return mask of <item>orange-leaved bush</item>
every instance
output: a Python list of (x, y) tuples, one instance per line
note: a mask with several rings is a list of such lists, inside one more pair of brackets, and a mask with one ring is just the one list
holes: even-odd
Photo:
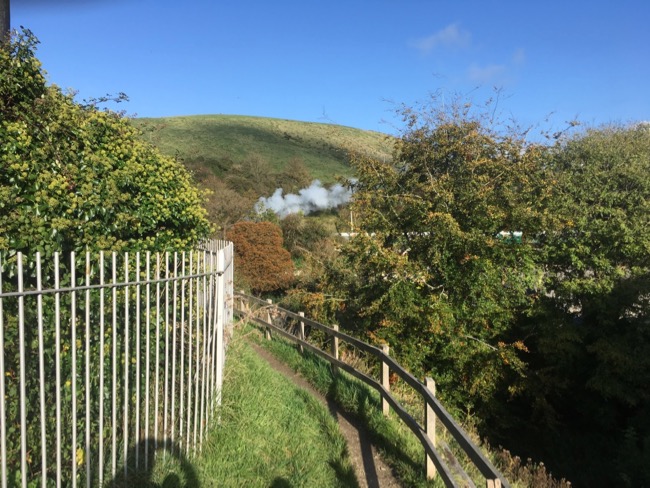
[(227, 239), (234, 243), (235, 255), (235, 268), (254, 293), (264, 293), (280, 291), (289, 287), (293, 280), (293, 273), (294, 269), (290, 254), (283, 246), (282, 232), (279, 226), (273, 223), (265, 221), (266, 222), (238, 222), (227, 232)]

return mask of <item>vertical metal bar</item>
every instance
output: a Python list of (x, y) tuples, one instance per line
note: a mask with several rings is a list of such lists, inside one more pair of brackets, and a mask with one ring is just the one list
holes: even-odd
[[(192, 453), (196, 454), (197, 428), (198, 419), (199, 399), (200, 359), (200, 278), (196, 276), (196, 340), (195, 363), (195, 376), (194, 387), (195, 391), (194, 400), (194, 413), (193, 436), (193, 446)], [(201, 274), (200, 273), (200, 259), (197, 252), (197, 275)]]
[(54, 276), (56, 293), (55, 294), (55, 377), (56, 392), (55, 394), (56, 412), (56, 442), (57, 488), (61, 488), (61, 479), (63, 475), (62, 468), (62, 424), (61, 401), (61, 392), (62, 388), (61, 379), (61, 324), (60, 301), (60, 269), (59, 252), (54, 252)]
[[(45, 383), (44, 344), (43, 321), (43, 306), (42, 293), (37, 295), (38, 336), (39, 348), (40, 411), (41, 437), (41, 461), (42, 479), (41, 484), (43, 488), (47, 487), (47, 467), (46, 422), (45, 399)], [(36, 254), (36, 265), (37, 281), (36, 288), (38, 292), (42, 291), (42, 270), (41, 255), (39, 251)]]
[(155, 389), (154, 393), (155, 397), (154, 406), (154, 417), (155, 421), (154, 432), (155, 448), (158, 449), (158, 430), (159, 408), (159, 398), (160, 380), (159, 376), (160, 356), (160, 272), (161, 262), (160, 253), (156, 253), (156, 325), (155, 356)]
[[(3, 300), (0, 296), (0, 452), (1, 463), (0, 484), (2, 488), (7, 488), (7, 474), (6, 423), (6, 416), (5, 403), (6, 399), (5, 390), (5, 368), (4, 355), (5, 351), (4, 342), (4, 323)], [(2, 278), (3, 268), (2, 257), (0, 254), (0, 295), (2, 294)]]
[[(189, 297), (188, 338), (188, 363), (187, 386), (187, 408), (186, 431), (186, 450), (189, 454), (190, 442), (191, 416), (191, 393), (192, 357), (192, 337), (193, 315), (193, 279), (189, 278)], [(193, 252), (190, 252), (189, 257), (189, 275), (192, 276), (193, 266)]]
[(184, 251), (181, 259), (182, 263), (181, 276), (182, 274), (181, 291), (181, 319), (180, 342), (181, 346), (180, 357), (180, 362), (181, 368), (179, 378), (179, 386), (180, 390), (179, 399), (179, 432), (180, 442), (182, 443), (184, 436), (184, 399), (185, 357), (184, 353), (185, 335), (185, 293), (186, 285), (185, 272), (186, 256)]
[(24, 314), (23, 275), (22, 253), (18, 252), (17, 256), (18, 292), (21, 294), (18, 296), (19, 330), (19, 353), (20, 375), (20, 420), (21, 442), (21, 478), (23, 488), (27, 487), (27, 465), (26, 460), (27, 456), (26, 441), (26, 396), (25, 373), (25, 351), (24, 322)]
[[(219, 275), (217, 283), (217, 327), (216, 350), (217, 366), (216, 377), (217, 399), (216, 399), (218, 407), (221, 403), (221, 393), (223, 373), (223, 363), (222, 359), (224, 354), (224, 275)], [(220, 271), (224, 269), (224, 255), (223, 251), (219, 251), (218, 256), (218, 263), (217, 270)]]
[(168, 430), (169, 382), (169, 252), (165, 252), (165, 347), (164, 370), (164, 397), (163, 420), (163, 432), (165, 444), (167, 446)]
[[(90, 311), (91, 307), (90, 298), (90, 288), (86, 288), (85, 296), (85, 400), (86, 398), (85, 407), (85, 453), (84, 460), (86, 464), (86, 487), (90, 488), (92, 479), (91, 464), (91, 450), (90, 423), (91, 419), (90, 415), (91, 401), (90, 372)], [(86, 256), (85, 283), (87, 287), (90, 286), (91, 265), (90, 264), (90, 253), (86, 251)]]
[(205, 372), (203, 384), (203, 396), (205, 399), (202, 411), (203, 416), (202, 420), (201, 441), (203, 441), (207, 428), (211, 395), (212, 362), (212, 352), (214, 338), (213, 317), (215, 311), (212, 306), (214, 285), (213, 274), (215, 265), (214, 256), (211, 252), (206, 252), (206, 256), (208, 264), (205, 272), (209, 273), (204, 280), (205, 288), (204, 293), (205, 301), (204, 310), (207, 306), (207, 311), (204, 328), (205, 341), (204, 366)]
[(77, 388), (76, 353), (77, 346), (76, 329), (76, 257), (74, 251), (70, 253), (71, 295), (71, 380), (72, 398), (71, 397), (72, 414), (72, 486), (76, 488), (77, 478)]
[(207, 252), (203, 250), (203, 263), (202, 304), (201, 308), (203, 325), (201, 363), (200, 405), (199, 437), (199, 448), (202, 442), (205, 417), (204, 412), (206, 402), (205, 397), (206, 393), (205, 388), (206, 382), (207, 348), (207, 326), (208, 314), (206, 313), (208, 308), (207, 297), (207, 279), (206, 275), (207, 265)]
[(135, 362), (136, 372), (135, 380), (136, 384), (135, 389), (136, 396), (135, 401), (135, 437), (134, 442), (136, 446), (135, 453), (135, 468), (139, 468), (139, 450), (140, 434), (140, 407), (141, 377), (140, 367), (141, 355), (141, 312), (140, 307), (141, 303), (141, 281), (140, 276), (141, 268), (140, 252), (136, 252), (136, 267), (135, 271), (136, 279), (136, 364)]
[[(126, 285), (124, 291), (124, 300), (125, 304), (124, 313), (124, 386), (123, 413), (123, 466), (125, 478), (128, 473), (128, 442), (129, 396), (129, 364), (130, 360), (129, 353), (129, 286)], [(129, 255), (126, 251), (124, 254), (124, 274), (125, 283), (129, 283)]]
[(99, 314), (100, 328), (99, 361), (99, 409), (98, 464), (98, 485), (103, 487), (104, 463), (104, 373), (105, 351), (104, 352), (105, 342), (105, 318), (104, 314), (105, 300), (105, 287), (104, 253), (102, 250), (99, 255), (100, 287), (100, 306)]
[(178, 284), (177, 280), (178, 270), (178, 253), (174, 251), (174, 271), (173, 294), (173, 308), (172, 312), (173, 318), (172, 353), (172, 363), (171, 386), (171, 437), (172, 446), (175, 439), (175, 426), (176, 422), (175, 413), (175, 404), (176, 394), (175, 390), (176, 370), (177, 348), (177, 316)]
[(219, 263), (218, 254), (212, 252), (211, 257), (210, 282), (209, 298), (210, 314), (210, 360), (208, 384), (209, 390), (209, 405), (205, 420), (209, 422), (214, 410), (215, 394), (215, 383), (217, 363), (216, 358), (217, 326), (218, 307), (217, 302), (218, 282), (217, 271)]
[(151, 300), (150, 293), (151, 287), (150, 272), (151, 254), (149, 250), (146, 253), (146, 337), (146, 349), (145, 353), (146, 357), (145, 374), (145, 452), (145, 469), (149, 468), (148, 463), (149, 459), (149, 437), (150, 415), (150, 373), (151, 369), (150, 362), (150, 346), (151, 324), (150, 318), (151, 314)]
[(117, 347), (117, 256), (115, 251), (112, 254), (112, 341), (112, 390), (111, 394), (112, 404), (112, 450), (111, 454), (112, 462), (112, 477), (115, 478), (117, 467), (117, 440), (116, 436), (117, 422), (117, 364), (118, 360)]
[(214, 252), (211, 256), (210, 282), (209, 291), (210, 321), (209, 325), (210, 333), (209, 351), (210, 359), (208, 381), (208, 387), (209, 391), (208, 395), (209, 405), (207, 409), (206, 421), (209, 422), (213, 412), (215, 397), (215, 387), (216, 369), (217, 365), (216, 361), (217, 321), (218, 308), (216, 300), (216, 296), (218, 287), (216, 275), (216, 268), (218, 265), (218, 256)]

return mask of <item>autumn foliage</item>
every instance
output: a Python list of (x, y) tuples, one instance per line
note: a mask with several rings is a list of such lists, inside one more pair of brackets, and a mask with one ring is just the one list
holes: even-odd
[(242, 278), (250, 287), (253, 292), (258, 293), (274, 292), (286, 289), (293, 282), (293, 263), (289, 252), (283, 248), (283, 241), (282, 232), (279, 226), (270, 222), (238, 222), (228, 231), (227, 238), (234, 243), (235, 253), (235, 268)]

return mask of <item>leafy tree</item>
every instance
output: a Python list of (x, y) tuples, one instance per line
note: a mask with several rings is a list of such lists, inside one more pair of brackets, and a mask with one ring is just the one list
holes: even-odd
[(331, 233), (321, 221), (315, 218), (307, 217), (300, 213), (296, 214), (291, 214), (280, 220), (279, 224), (283, 233), (284, 245), (294, 258), (303, 258), (317, 250), (327, 238), (331, 237)]
[(292, 157), (287, 163), (282, 171), (277, 178), (277, 186), (283, 189), (285, 194), (294, 193), (298, 193), (298, 191), (309, 186), (313, 179), (303, 159), (299, 157)]
[(0, 38), (4, 38), (7, 37), (10, 31), (10, 0), (0, 0)]
[(233, 242), (235, 251), (235, 269), (254, 293), (266, 293), (282, 291), (289, 287), (293, 279), (293, 265), (289, 252), (283, 248), (282, 232), (279, 226), (273, 223), (264, 221), (265, 222), (237, 222), (227, 233), (227, 239)]
[(186, 247), (209, 235), (211, 229), (202, 206), (204, 195), (193, 186), (189, 173), (175, 160), (163, 156), (151, 146), (140, 140), (136, 131), (126, 119), (112, 112), (98, 110), (94, 105), (80, 105), (55, 86), (47, 86), (39, 62), (33, 54), (38, 41), (27, 31), (2, 44), (0, 51), (0, 188), (0, 247), (17, 251), (39, 251), (46, 252), (91, 249), (162, 249)]
[[(526, 351), (524, 337), (512, 330), (512, 323), (528, 312), (539, 295), (530, 292), (539, 286), (541, 271), (539, 254), (532, 237), (553, 223), (544, 209), (551, 191), (543, 180), (545, 148), (526, 142), (523, 135), (513, 131), (504, 135), (491, 129), (487, 119), (463, 104), (446, 111), (426, 106), (423, 111), (404, 111), (407, 128), (396, 144), (392, 163), (357, 156), (353, 162), (358, 178), (352, 207), (362, 233), (342, 248), (342, 263), (329, 269), (329, 291), (346, 298), (343, 314), (349, 327), (355, 327), (376, 342), (389, 342), (400, 359), (418, 374), (433, 374), (439, 383), (442, 395), (460, 410), (493, 409), (492, 396), (501, 383), (516, 384), (514, 380), (525, 375), (525, 365), (519, 355)], [(520, 243), (499, 236), (501, 232), (521, 231), (525, 237)]]
[[(55, 252), (110, 250), (164, 250), (190, 247), (209, 235), (211, 228), (202, 205), (205, 196), (193, 186), (189, 173), (175, 160), (162, 156), (151, 146), (141, 141), (131, 124), (117, 113), (98, 110), (93, 104), (81, 106), (54, 86), (47, 86), (40, 64), (34, 54), (37, 42), (29, 30), (0, 42), (0, 248), (3, 268), (19, 252), (31, 254), (39, 250), (43, 255), (45, 283), (53, 279), (51, 254)], [(20, 444), (16, 435), (20, 421), (18, 371), (25, 373), (27, 405), (37, 405), (43, 387), (46, 398), (53, 398), (58, 387), (65, 399), (70, 394), (69, 383), (59, 386), (54, 380), (54, 368), (47, 368), (45, 384), (39, 385), (39, 347), (44, 346), (46, 364), (52, 365), (59, 324), (67, 324), (79, 333), (77, 341), (69, 334), (62, 334), (58, 345), (61, 351), (60, 373), (63, 378), (73, 378), (72, 351), (82, 354), (82, 328), (72, 318), (81, 316), (81, 307), (93, 317), (104, 311), (96, 293), (80, 307), (70, 295), (63, 293), (61, 297), (48, 294), (38, 297), (43, 303), (42, 312), (27, 304), (24, 311), (25, 360), (24, 365), (17, 347), (6, 347), (19, 343), (19, 305), (17, 300), (4, 300), (2, 307), (5, 347), (3, 352), (6, 375), (4, 405), (8, 435), (6, 460), (9, 484), (15, 486), (22, 482), (34, 487), (41, 472), (40, 456), (27, 456), (28, 479), (21, 479)], [(85, 425), (93, 446), (90, 453), (72, 443), (71, 430), (67, 429), (60, 440), (51, 436), (46, 439), (46, 449), (51, 452), (60, 447), (65, 467), (92, 457), (102, 442), (92, 425)], [(116, 326), (113, 331), (120, 346), (132, 338), (134, 333), (126, 334), (124, 315), (141, 313), (125, 292), (111, 296)], [(102, 365), (97, 327), (92, 327), (92, 347), (83, 351), (96, 379), (99, 368), (107, 368), (110, 360), (129, 365), (129, 357), (106, 358)], [(25, 440), (29, 446), (40, 446), (38, 408), (28, 408)], [(59, 276), (63, 290), (72, 286), (71, 267), (67, 256), (62, 259)], [(3, 273), (2, 292), (14, 291), (18, 280), (10, 268)], [(81, 393), (77, 406), (63, 401), (60, 417), (65, 423), (82, 401)], [(100, 391), (89, 399), (91, 419), (98, 418)], [(33, 259), (26, 259), (26, 288), (31, 288), (34, 280)], [(45, 405), (47, 419), (53, 419), (57, 414), (53, 401)], [(63, 485), (70, 485), (72, 473), (62, 472)], [(77, 255), (76, 270), (83, 269), (83, 255)], [(97, 261), (90, 271), (95, 278), (99, 272)], [(150, 332), (142, 327), (140, 340)], [(42, 326), (44, 344), (37, 334)], [(126, 260), (119, 256), (118, 268)], [(131, 278), (137, 273), (131, 264)], [(106, 262), (104, 271), (110, 271), (110, 264)], [(55, 312), (59, 298), (61, 307)]]
[(209, 220), (213, 223), (218, 226), (219, 232), (223, 237), (228, 229), (235, 223), (246, 219), (254, 213), (255, 199), (238, 193), (234, 190), (222, 179), (218, 177), (212, 172), (204, 167), (197, 167), (198, 171), (194, 172), (194, 176), (198, 186), (207, 192), (206, 205)]
[[(530, 359), (530, 368), (536, 372), (526, 380), (524, 412), (529, 412), (527, 425), (540, 427), (530, 434), (551, 444), (586, 451), (590, 469), (573, 466), (559, 454), (555, 460), (576, 480), (588, 484), (597, 484), (606, 480), (613, 484), (643, 486), (650, 483), (650, 393), (647, 387), (650, 382), (650, 133), (646, 125), (627, 127), (612, 126), (588, 130), (557, 145), (548, 164), (551, 170), (554, 195), (550, 209), (561, 221), (561, 229), (542, 237), (547, 257), (546, 282), (550, 293), (541, 300), (529, 327), (529, 345), (535, 352)], [(603, 459), (614, 460), (615, 470), (604, 468)], [(550, 461), (558, 451), (551, 448), (546, 455)]]
[(272, 175), (272, 168), (269, 162), (262, 155), (255, 154), (240, 163), (234, 164), (227, 175), (226, 180), (230, 187), (239, 193), (249, 196), (256, 199), (263, 195), (272, 193), (276, 187), (274, 178)]

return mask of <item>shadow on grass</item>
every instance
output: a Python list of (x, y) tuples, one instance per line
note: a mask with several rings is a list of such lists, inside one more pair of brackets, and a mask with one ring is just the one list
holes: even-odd
[[(407, 485), (418, 486), (430, 486), (424, 476), (423, 464), (418, 453), (408, 448), (411, 440), (406, 438), (413, 434), (407, 429), (399, 429), (397, 420), (385, 418), (382, 413), (380, 395), (368, 385), (344, 372), (333, 373), (330, 363), (308, 350), (301, 354), (295, 345), (280, 339), (268, 341), (256, 337), (257, 344), (272, 352), (290, 367), (298, 372), (326, 397), (331, 413), (340, 415), (358, 428), (365, 429), (369, 441), (361, 446), (362, 456), (368, 486), (376, 486), (371, 483), (378, 477), (370, 445), (375, 445), (383, 454), (395, 477)], [(420, 443), (416, 439), (414, 444)]]
[[(178, 445), (169, 440), (158, 440), (157, 448), (155, 439), (142, 440), (136, 445), (129, 449), (126, 467), (122, 466), (119, 473), (112, 480), (105, 484), (106, 487), (126, 488), (131, 487), (154, 488), (201, 488), (193, 466), (182, 452)], [(169, 463), (174, 472), (169, 472), (161, 483), (153, 482), (152, 477), (157, 456), (165, 451), (174, 461)]]
[(279, 478), (275, 478), (270, 486), (270, 488), (292, 488), (292, 485), (284, 478), (283, 478), (277, 477)]
[[(367, 385), (345, 374), (338, 373), (333, 375), (332, 381), (327, 393), (328, 402), (332, 402), (345, 419), (354, 425), (360, 425), (369, 437), (361, 442), (362, 457), (367, 475), (374, 472), (376, 478), (376, 471), (371, 449), (372, 444), (378, 446), (394, 460), (401, 464), (409, 467), (416, 472), (422, 470), (421, 465), (395, 443), (397, 435), (394, 428), (388, 420), (383, 417), (379, 395), (374, 393)], [(319, 358), (314, 359), (318, 361), (323, 361)]]

